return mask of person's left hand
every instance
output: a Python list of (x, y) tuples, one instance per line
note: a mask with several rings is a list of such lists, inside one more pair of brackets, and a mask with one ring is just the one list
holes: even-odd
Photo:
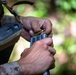
[(37, 33), (41, 30), (44, 30), (44, 32), (42, 32), (46, 34), (50, 37), (52, 37), (52, 33), (51, 35), (52, 29), (52, 22), (51, 24), (50, 20), (46, 19), (43, 19), (35, 17), (20, 17), (20, 20), (23, 25), (23, 27), (21, 35), (23, 38), (29, 41), (32, 36)]

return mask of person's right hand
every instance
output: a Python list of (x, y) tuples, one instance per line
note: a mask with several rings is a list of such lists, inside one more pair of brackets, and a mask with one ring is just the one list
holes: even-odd
[(54, 54), (56, 53), (53, 47), (53, 42), (51, 38), (46, 38), (41, 40), (40, 40), (36, 42), (29, 48), (25, 49), (23, 53), (22, 52), (21, 57), (19, 61), (18, 62), (22, 68), (24, 75), (35, 75), (39, 74), (39, 75), (46, 71), (47, 70), (51, 69), (55, 67), (55, 63)]

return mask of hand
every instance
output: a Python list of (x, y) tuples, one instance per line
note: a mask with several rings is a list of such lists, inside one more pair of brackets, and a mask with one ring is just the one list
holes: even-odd
[(21, 17), (20, 19), (23, 25), (22, 34), (21, 32), (22, 37), (29, 41), (31, 37), (32, 36), (36, 33), (40, 31), (41, 29), (45, 31), (43, 33), (47, 34), (47, 36), (48, 34), (50, 38), (52, 35), (51, 36), (52, 29), (52, 25), (50, 21), (51, 20), (44, 19), (33, 17)]
[(45, 71), (49, 69), (50, 69), (54, 68), (55, 64), (54, 56), (55, 52), (54, 48), (52, 46), (53, 42), (51, 38), (47, 38), (40, 40), (36, 42), (29, 48), (24, 50), (24, 51), (21, 56), (21, 58), (18, 62), (22, 68), (24, 75), (34, 75), (39, 74), (39, 75), (43, 73)]

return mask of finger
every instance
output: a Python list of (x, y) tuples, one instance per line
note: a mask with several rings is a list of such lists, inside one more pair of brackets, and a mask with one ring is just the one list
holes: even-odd
[(39, 32), (41, 30), (40, 27), (39, 22), (37, 20), (33, 20), (35, 21), (32, 21), (31, 26), (32, 28), (35, 33)]
[(47, 34), (47, 35), (51, 34), (52, 30), (52, 25), (50, 21), (51, 20), (45, 20), (42, 27), (44, 31), (43, 33)]
[(51, 46), (53, 43), (53, 42), (52, 38), (51, 38), (47, 37), (49, 38), (45, 38), (39, 41), (42, 42), (46, 44)]
[(49, 70), (55, 67), (55, 59), (53, 55), (49, 53), (51, 52), (47, 51), (44, 53), (48, 56), (48, 60), (47, 64), (49, 65), (47, 70)]
[(49, 70), (54, 68), (55, 66), (55, 59), (53, 55), (52, 55), (49, 57), (50, 65), (48, 69)]
[(21, 36), (28, 41), (29, 41), (31, 37), (28, 32), (27, 30), (23, 29), (22, 28)]
[(56, 50), (52, 47), (48, 46), (47, 49), (52, 55), (55, 55), (56, 54)]
[(33, 30), (31, 30), (33, 29), (29, 30), (29, 34), (32, 36), (35, 34)]

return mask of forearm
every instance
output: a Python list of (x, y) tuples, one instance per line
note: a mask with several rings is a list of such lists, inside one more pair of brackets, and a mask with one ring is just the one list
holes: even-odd
[(11, 62), (13, 63), (9, 63), (1, 65), (0, 66), (0, 75), (23, 75), (22, 70), (22, 69), (17, 62)]

